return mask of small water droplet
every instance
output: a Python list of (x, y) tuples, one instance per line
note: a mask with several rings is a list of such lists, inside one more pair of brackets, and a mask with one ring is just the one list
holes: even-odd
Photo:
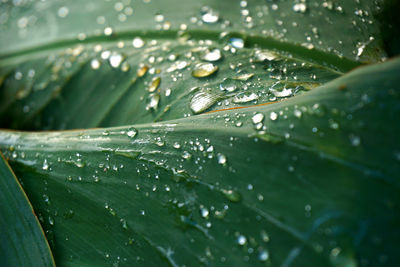
[(143, 47), (145, 43), (143, 39), (139, 37), (135, 37), (132, 42), (133, 47), (135, 48), (139, 48)]
[(252, 118), (252, 122), (255, 124), (261, 123), (264, 119), (264, 115), (261, 113), (256, 113)]
[(137, 130), (135, 128), (131, 127), (129, 128), (128, 128), (127, 132), (127, 136), (131, 138), (134, 138), (136, 136), (137, 132)]
[(255, 60), (256, 62), (273, 61), (279, 58), (279, 55), (274, 52), (273, 52), (269, 50), (255, 50), (254, 54)]
[(218, 70), (218, 66), (215, 65), (211, 63), (198, 63), (194, 68), (192, 72), (192, 76), (198, 78), (208, 77), (209, 76), (213, 74)]
[(280, 91), (272, 88), (270, 90), (275, 96), (276, 97), (288, 97), (292, 95), (293, 94), (293, 90), (290, 88), (284, 88)]
[(300, 110), (296, 109), (294, 110), (294, 114), (297, 118), (301, 118), (302, 114), (302, 112)]
[(229, 189), (230, 190), (226, 189), (222, 189), (221, 191), (228, 200), (232, 202), (237, 202), (241, 201), (241, 196), (239, 192)]
[(209, 214), (209, 210), (207, 208), (203, 207), (200, 208), (200, 213), (203, 218), (208, 218)]
[(263, 261), (263, 262), (268, 260), (269, 256), (269, 255), (268, 251), (264, 250), (261, 250), (259, 253), (258, 259), (261, 261)]
[(66, 7), (64, 6), (59, 8), (57, 13), (60, 18), (65, 18), (69, 13), (69, 9)]
[(224, 165), (227, 163), (227, 159), (225, 155), (220, 153), (218, 153), (217, 158), (219, 164)]
[(359, 146), (361, 142), (361, 141), (360, 137), (352, 134), (349, 137), (350, 141), (353, 147), (354, 146)]
[(253, 77), (254, 75), (254, 73), (245, 73), (241, 74), (237, 76), (233, 77), (233, 79), (242, 81), (246, 81)]
[(95, 59), (91, 60), (91, 68), (95, 70), (98, 69), (99, 69), (99, 68), (101, 64), (99, 60), (98, 59)]
[(155, 111), (158, 107), (158, 106), (160, 99), (160, 95), (156, 93), (154, 94), (149, 95), (149, 99), (148, 103), (146, 107), (147, 111), (149, 109), (154, 109)]
[(297, 3), (293, 5), (293, 11), (300, 13), (305, 13), (307, 11), (307, 7), (305, 3), (301, 2), (302, 3)]
[(208, 50), (203, 54), (202, 59), (206, 61), (213, 62), (220, 60), (222, 58), (222, 54), (220, 50), (221, 49), (213, 48), (215, 49)]
[(107, 36), (109, 36), (113, 33), (113, 29), (110, 27), (106, 27), (104, 30), (104, 34)]
[(247, 242), (247, 240), (245, 236), (243, 235), (239, 235), (237, 239), (237, 243), (242, 246), (246, 244)]
[(122, 55), (118, 53), (112, 53), (110, 57), (109, 58), (110, 65), (114, 68), (118, 68), (123, 60), (124, 59)]
[(273, 122), (274, 121), (278, 118), (278, 114), (275, 112), (271, 112), (270, 114), (270, 118)]
[(43, 163), (42, 168), (44, 170), (48, 170), (49, 169), (49, 165), (46, 159), (45, 159)]
[(187, 160), (191, 159), (192, 155), (187, 151), (184, 151), (182, 155), (182, 159), (183, 158)]
[(245, 103), (256, 100), (260, 97), (255, 93), (254, 92), (250, 93), (246, 92), (242, 92), (238, 94), (233, 98), (233, 102), (236, 103)]
[(49, 215), (48, 220), (49, 224), (53, 226), (54, 224), (54, 219), (50, 216)]
[(151, 82), (149, 88), (148, 86), (148, 90), (149, 92), (153, 92), (159, 87), (161, 80), (161, 78), (159, 77), (154, 77)]
[(202, 15), (202, 18), (203, 22), (210, 24), (214, 24), (214, 23), (218, 22), (219, 18), (219, 17), (218, 13), (214, 12), (213, 10), (209, 9)]
[(142, 66), (142, 67), (138, 69), (137, 74), (138, 77), (143, 77), (147, 72), (149, 68), (147, 67), (149, 66)]
[(231, 38), (230, 37), (229, 42), (232, 47), (240, 49), (244, 47), (244, 40), (240, 38)]

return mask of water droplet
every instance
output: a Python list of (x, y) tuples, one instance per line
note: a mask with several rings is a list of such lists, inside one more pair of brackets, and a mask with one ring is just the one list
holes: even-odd
[(352, 134), (349, 137), (350, 141), (353, 147), (354, 146), (359, 146), (361, 142), (361, 141), (360, 137)]
[(177, 61), (171, 65), (167, 70), (167, 72), (171, 72), (177, 70), (181, 70), (185, 68), (189, 65), (187, 61)]
[(255, 50), (254, 57), (256, 62), (273, 61), (275, 60), (280, 56), (274, 52), (267, 50)]
[(42, 168), (44, 170), (48, 170), (49, 166), (49, 165), (46, 159), (45, 159), (43, 163)]
[(95, 70), (98, 69), (99, 69), (99, 68), (101, 64), (99, 60), (98, 59), (95, 59), (91, 60), (91, 68)]
[(271, 112), (270, 114), (270, 118), (273, 122), (274, 121), (278, 118), (278, 114), (275, 112)]
[(148, 109), (152, 109), (156, 110), (158, 106), (160, 99), (160, 95), (156, 93), (155, 94), (151, 94), (149, 97), (149, 101), (146, 107), (147, 111)]
[(164, 15), (160, 14), (161, 13), (157, 13), (155, 16), (155, 18), (154, 18), (156, 22), (163, 22), (164, 20)]
[(294, 110), (294, 114), (297, 118), (301, 118), (302, 114), (302, 112), (300, 110), (296, 109)]
[(240, 49), (244, 47), (244, 40), (240, 38), (231, 38), (230, 37), (229, 42), (232, 47)]
[(339, 123), (333, 120), (334, 119), (330, 119), (328, 120), (330, 128), (335, 130), (339, 129)]
[(228, 200), (232, 202), (239, 202), (241, 200), (241, 196), (239, 192), (229, 189), (230, 190), (224, 189), (221, 190), (221, 191)]
[(226, 156), (224, 154), (218, 153), (217, 158), (219, 164), (224, 165), (226, 164), (227, 160)]
[(203, 207), (200, 208), (200, 213), (203, 218), (208, 218), (209, 214), (209, 210), (207, 208)]
[(127, 136), (131, 138), (134, 138), (137, 134), (137, 130), (135, 128), (131, 127), (129, 128), (128, 128), (127, 132)]
[(243, 235), (239, 235), (237, 239), (237, 243), (242, 246), (246, 244), (247, 242), (247, 240), (245, 236)]
[(201, 92), (196, 93), (191, 100), (190, 105), (190, 107), (193, 113), (197, 114), (202, 112), (206, 110), (216, 103), (220, 98), (220, 96), (216, 94), (214, 94), (208, 91), (199, 91)]
[(143, 77), (147, 72), (149, 68), (147, 67), (149, 66), (142, 66), (142, 67), (138, 69), (137, 74), (138, 77)]
[(307, 7), (305, 3), (297, 3), (293, 5), (293, 11), (300, 13), (305, 13), (307, 11)]
[(133, 47), (135, 48), (139, 48), (143, 47), (145, 43), (143, 39), (139, 37), (135, 37), (132, 42)]
[(236, 103), (245, 103), (256, 100), (260, 97), (258, 95), (252, 92), (253, 93), (244, 92), (242, 92), (238, 94), (233, 98), (233, 102)]
[(219, 14), (210, 9), (202, 15), (202, 18), (203, 22), (210, 24), (214, 24), (214, 23), (218, 22), (219, 18)]
[(187, 151), (184, 151), (182, 155), (182, 159), (183, 158), (187, 160), (191, 159), (192, 155)]
[(284, 88), (280, 91), (272, 88), (270, 90), (275, 96), (276, 97), (288, 97), (292, 95), (293, 94), (293, 90), (290, 88)]
[(159, 77), (154, 77), (151, 82), (149, 88), (148, 86), (148, 90), (149, 92), (153, 92), (159, 87), (161, 80), (161, 78)]
[(127, 223), (125, 219), (120, 219), (121, 225), (123, 229), (128, 230), (128, 227)]
[(207, 77), (211, 75), (217, 71), (219, 67), (211, 63), (198, 63), (194, 68), (192, 72), (192, 76), (198, 78)]
[(115, 68), (119, 67), (124, 58), (123, 57), (121, 54), (116, 53), (112, 53), (110, 57), (109, 58), (110, 65), (114, 68)]
[(246, 81), (254, 76), (254, 73), (245, 73), (234, 77), (233, 79), (237, 80)]
[(237, 90), (237, 82), (234, 80), (230, 78), (225, 78), (221, 84), (219, 86), (222, 91), (232, 92), (236, 90)]
[(49, 224), (53, 226), (54, 224), (54, 219), (50, 216), (49, 215), (48, 220)]
[(107, 36), (109, 36), (113, 33), (113, 29), (110, 27), (106, 27), (104, 30), (104, 34)]
[(201, 58), (206, 61), (213, 62), (220, 60), (222, 58), (222, 54), (220, 50), (221, 49), (214, 48), (214, 49), (206, 51)]
[(261, 123), (264, 119), (264, 115), (261, 113), (256, 113), (252, 118), (252, 122), (255, 124)]
[(66, 7), (64, 6), (59, 8), (57, 13), (60, 18), (64, 18), (68, 15), (69, 11), (70, 10)]
[(268, 251), (264, 250), (261, 250), (259, 253), (258, 259), (261, 261), (267, 261), (269, 257), (269, 255)]

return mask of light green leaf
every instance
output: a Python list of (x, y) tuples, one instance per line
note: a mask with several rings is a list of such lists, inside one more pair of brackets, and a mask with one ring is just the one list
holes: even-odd
[(0, 152), (0, 243), (0, 261), (2, 266), (55, 266), (50, 249), (40, 225), (26, 196), (15, 176)]

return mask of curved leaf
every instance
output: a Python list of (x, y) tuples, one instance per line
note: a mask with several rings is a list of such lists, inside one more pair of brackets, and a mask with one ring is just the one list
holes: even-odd
[[(361, 69), (304, 94), (275, 104), (211, 113), (168, 122), (115, 128), (44, 133), (0, 132), (1, 146), (24, 183), (45, 227), (53, 234), (52, 242), (56, 258), (62, 265), (111, 264), (131, 265), (136, 263), (159, 266), (163, 260), (173, 266), (207, 264), (247, 265), (251, 266), (267, 264), (276, 265), (317, 266), (338, 265), (355, 266), (363, 264), (378, 265), (394, 265), (399, 261), (396, 246), (400, 233), (397, 227), (399, 219), (399, 147), (396, 138), (400, 131), (399, 124), (393, 123), (400, 115), (399, 94), (398, 90), (400, 63), (400, 59)], [(7, 150), (11, 146), (15, 147), (17, 156), (13, 158)], [(47, 195), (49, 202), (42, 199), (43, 192)]]
[(40, 225), (27, 198), (15, 176), (1, 153), (0, 154), (0, 230), (0, 261), (3, 266), (55, 266), (50, 249)]
[[(372, 16), (383, 7), (380, 1), (293, 2), (289, 1), (241, 1), (232, 5), (231, 1), (185, 1), (185, 8), (191, 12), (182, 12), (176, 8), (181, 2), (174, 0), (166, 3), (157, 1), (132, 2), (86, 1), (84, 5), (70, 1), (46, 2), (39, 1), (11, 3), (1, 3), (1, 36), (8, 36), (0, 41), (0, 125), (5, 128), (28, 129), (63, 129), (117, 126), (181, 118), (206, 111), (269, 103), (283, 96), (288, 97), (303, 90), (310, 90), (335, 78), (364, 62), (378, 61), (386, 58), (379, 31), (380, 23)], [(204, 62), (207, 50), (220, 49), (223, 58), (212, 63), (220, 69), (214, 74), (206, 78), (191, 77), (199, 62)], [(198, 92), (205, 94), (202, 99), (208, 103), (196, 109), (190, 108), (191, 102)], [(161, 78), (160, 85), (152, 90), (152, 80)]]

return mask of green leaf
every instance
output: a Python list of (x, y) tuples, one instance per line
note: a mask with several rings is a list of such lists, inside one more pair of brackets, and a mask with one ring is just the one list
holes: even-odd
[[(399, 83), (400, 59), (360, 69), (304, 94), (275, 104), (217, 112), (167, 122), (115, 128), (36, 133), (12, 132), (1, 132), (0, 142), (13, 167), (22, 179), (46, 229), (54, 235), (51, 239), (56, 259), (62, 265), (81, 265), (134, 264), (159, 265), (164, 261), (174, 266), (187, 265), (270, 265), (321, 266), (394, 265), (399, 260), (396, 247), (400, 232), (397, 226), (399, 219), (399, 158), (400, 148), (396, 140), (400, 127), (395, 121), (400, 116)], [(7, 149), (11, 146), (16, 147), (14, 158)], [(50, 201), (42, 200), (44, 192)], [(253, 123), (261, 120), (261, 126)]]
[[(9, 3), (2, 3), (4, 18), (1, 34), (8, 37), (0, 40), (0, 86), (2, 86), (0, 102), (0, 125), (5, 128), (28, 129), (64, 129), (117, 126), (181, 118), (193, 114), (190, 104), (196, 94), (205, 90), (203, 97), (208, 99), (208, 109), (199, 108), (193, 113), (266, 103), (276, 100), (272, 88), (276, 90), (289, 89), (293, 94), (280, 94), (290, 96), (303, 90), (309, 90), (327, 82), (363, 63), (380, 61), (386, 57), (379, 28), (380, 24), (373, 15), (381, 9), (381, 1), (364, 1), (360, 3), (353, 1), (322, 2), (318, 1), (297, 2), (287, 1), (252, 1), (233, 4), (229, 1), (185, 1), (185, 9), (190, 12), (182, 12), (175, 7), (180, 5), (180, 1), (174, 0), (166, 3), (158, 1), (127, 3), (88, 1), (84, 4), (71, 1), (47, 2), (24, 2), (14, 7)], [(192, 77), (191, 73), (198, 62), (204, 61), (207, 49), (220, 48), (222, 59), (213, 63), (219, 68), (216, 74), (203, 78)], [(160, 86), (150, 93), (152, 79), (161, 78)], [(225, 81), (236, 88), (233, 92), (222, 87)], [(142, 76), (137, 74), (144, 66), (149, 68), (148, 73)], [(249, 80), (231, 80), (248, 74)], [(144, 45), (139, 41), (133, 46), (133, 40), (142, 40)], [(232, 38), (238, 38), (237, 42), (232, 42)]]
[(357, 66), (384, 61), (397, 52), (394, 2), (374, 1), (283, 1), (263, 0), (241, 1), (148, 1), (63, 1), (1, 1), (0, 6), (0, 35), (7, 38), (0, 38), (0, 127), (27, 130), (84, 129), (71, 131), (37, 132), (0, 131), (0, 147), (23, 184), (48, 238), (59, 266), (166, 266), (226, 265), (231, 266), (381, 266), (394, 266), (400, 261), (396, 249), (398, 244), (400, 147), (397, 141), (400, 127), (396, 122), (400, 116), (399, 83), (400, 59), (348, 72)]
[(24, 192), (9, 166), (0, 152), (0, 230), (0, 261), (3, 266), (55, 266), (50, 250), (42, 229)]

